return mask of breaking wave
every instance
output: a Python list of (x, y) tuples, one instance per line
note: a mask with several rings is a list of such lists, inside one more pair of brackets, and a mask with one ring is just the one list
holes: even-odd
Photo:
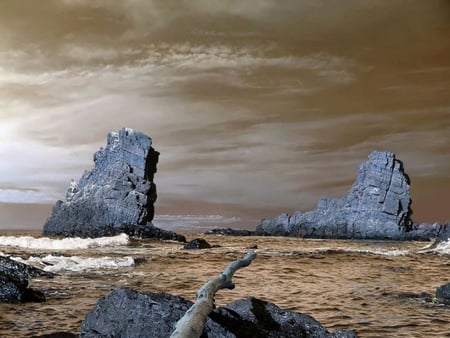
[(126, 234), (118, 234), (120, 235), (110, 237), (90, 238), (78, 238), (80, 237), (57, 239), (53, 239), (46, 237), (40, 237), (38, 238), (30, 236), (0, 236), (0, 246), (18, 247), (23, 248), (34, 249), (57, 250), (72, 250), (93, 248), (115, 246), (127, 246), (129, 243), (129, 236)]
[(68, 271), (77, 272), (88, 270), (107, 269), (116, 269), (124, 267), (130, 267), (135, 265), (135, 262), (133, 258), (129, 256), (119, 257), (92, 257), (70, 256), (49, 255), (42, 257), (32, 256), (25, 260), (19, 257), (10, 257), (13, 259), (20, 262), (38, 267), (46, 271), (55, 273)]

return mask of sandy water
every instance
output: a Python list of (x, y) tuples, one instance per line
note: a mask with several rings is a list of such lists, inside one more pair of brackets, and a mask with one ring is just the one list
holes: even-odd
[[(127, 244), (118, 244), (80, 249), (58, 250), (52, 247), (37, 249), (0, 245), (0, 250), (3, 254), (30, 260), (33, 264), (57, 271), (58, 275), (55, 279), (32, 279), (32, 286), (45, 292), (47, 299), (46, 303), (0, 304), (0, 337), (27, 337), (60, 331), (79, 333), (80, 324), (87, 312), (92, 309), (98, 299), (118, 287), (128, 287), (142, 291), (163, 291), (194, 300), (196, 291), (204, 282), (220, 273), (229, 262), (240, 257), (250, 250), (255, 250), (258, 256), (250, 266), (237, 272), (234, 278), (235, 290), (221, 290), (216, 297), (216, 304), (220, 306), (249, 295), (271, 301), (283, 308), (309, 314), (331, 330), (340, 328), (355, 329), (360, 337), (450, 337), (450, 308), (427, 301), (416, 296), (421, 293), (434, 294), (436, 287), (448, 282), (450, 277), (450, 261), (448, 252), (424, 252), (423, 248), (430, 244), (423, 242), (377, 242), (312, 240), (272, 237), (227, 237), (202, 235), (207, 241), (221, 247), (204, 250), (185, 250), (177, 243), (146, 240), (132, 240)], [(188, 233), (188, 240), (199, 235)]]

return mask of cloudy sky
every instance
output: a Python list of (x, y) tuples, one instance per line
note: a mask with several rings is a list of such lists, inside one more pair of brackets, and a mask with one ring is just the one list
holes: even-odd
[(64, 197), (70, 178), (80, 179), (85, 169), (92, 168), (92, 154), (106, 143), (106, 134), (126, 126), (139, 130), (152, 137), (154, 146), (161, 153), (156, 180), (159, 196), (155, 211), (161, 215), (209, 215), (207, 220), (236, 219), (244, 226), (253, 228), (261, 217), (274, 217), (277, 213), (312, 210), (320, 196), (339, 197), (349, 190), (359, 166), (373, 149), (393, 151), (403, 161), (412, 181), (413, 217), (418, 221), (449, 221), (450, 214), (450, 1), (306, 0), (302, 1), (190, 0), (165, 1), (135, 0), (68, 0), (26, 1), (7, 0), (0, 2), (0, 228), (41, 228), (55, 201)]

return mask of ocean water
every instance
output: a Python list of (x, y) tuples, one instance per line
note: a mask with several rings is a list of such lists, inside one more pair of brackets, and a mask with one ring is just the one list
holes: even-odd
[(133, 239), (124, 234), (115, 237), (94, 239), (52, 239), (41, 237), (36, 233), (2, 232), (0, 238), (0, 253), (57, 274), (54, 279), (34, 278), (30, 286), (43, 291), (48, 299), (45, 303), (0, 304), (0, 337), (29, 337), (63, 331), (78, 334), (81, 322), (88, 311), (94, 307), (98, 299), (119, 287), (127, 287), (142, 291), (159, 291), (179, 295), (194, 301), (196, 291), (209, 279), (221, 273), (228, 264), (253, 249), (256, 253), (256, 258), (249, 267), (237, 271), (233, 279), (236, 285), (235, 290), (221, 290), (216, 296), (216, 304), (220, 306), (250, 295), (273, 302), (283, 308), (312, 315), (330, 330), (345, 328), (355, 330), (360, 337), (450, 337), (450, 308), (418, 296), (424, 292), (434, 296), (435, 288), (450, 281), (450, 243), (446, 242), (432, 250), (427, 242), (408, 242), (313, 240), (276, 237), (226, 237), (200, 234), (191, 231), (184, 233), (188, 239), (203, 237), (210, 243), (221, 247), (204, 250), (184, 250), (182, 244), (173, 242)]

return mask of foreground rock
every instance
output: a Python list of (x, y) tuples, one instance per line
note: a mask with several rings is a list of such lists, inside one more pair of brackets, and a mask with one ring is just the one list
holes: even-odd
[(167, 231), (158, 230), (151, 224), (154, 214), (154, 203), (157, 197), (155, 184), (153, 180), (159, 155), (153, 148), (151, 138), (142, 133), (127, 128), (108, 134), (106, 148), (102, 148), (94, 154), (95, 165), (93, 169), (85, 172), (78, 184), (72, 181), (64, 201), (58, 201), (53, 208), (51, 216), (46, 221), (43, 231), (44, 235), (53, 235), (91, 237), (113, 236), (123, 232), (133, 236), (146, 237), (154, 237), (160, 235), (165, 239), (169, 239), (185, 241), (184, 237)]
[(44, 294), (37, 290), (32, 289), (28, 287), (29, 279), (39, 276), (53, 278), (53, 274), (44, 271), (22, 263), (13, 260), (7, 257), (0, 256), (0, 303), (5, 302), (9, 303), (20, 302), (41, 302), (46, 300)]
[(410, 184), (409, 178), (404, 171), (403, 164), (390, 152), (373, 151), (369, 156), (367, 161), (361, 165), (355, 182), (347, 194), (340, 199), (328, 198), (320, 199), (314, 211), (304, 212), (297, 211), (291, 216), (283, 214), (273, 219), (265, 219), (257, 226), (256, 233), (260, 235), (289, 236), (311, 238), (371, 239), (404, 240), (404, 239), (427, 240), (431, 237), (436, 236), (438, 227), (432, 228), (414, 224), (411, 219), (411, 201), (409, 188)]
[[(180, 297), (162, 293), (147, 293), (139, 292), (128, 289), (117, 289), (104, 298), (100, 299), (93, 310), (87, 314), (81, 326), (80, 337), (86, 338), (113, 337), (169, 337), (173, 331), (176, 323), (193, 303)], [(247, 298), (232, 303), (222, 308), (214, 309), (207, 319), (202, 337), (226, 338), (239, 337), (316, 337), (339, 337), (343, 338), (357, 337), (354, 332), (340, 330), (330, 334), (321, 324), (308, 315), (282, 310), (275, 305), (255, 298)]]

